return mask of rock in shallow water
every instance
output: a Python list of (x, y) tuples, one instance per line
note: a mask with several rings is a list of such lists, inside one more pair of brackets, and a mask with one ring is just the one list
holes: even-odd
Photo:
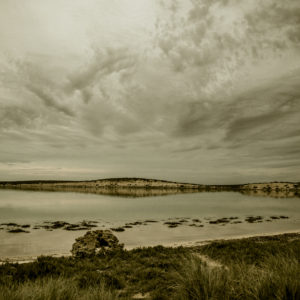
[(73, 244), (71, 252), (73, 256), (80, 258), (86, 257), (90, 257), (99, 254), (104, 254), (109, 251), (113, 251), (118, 250), (123, 248), (123, 244), (119, 244), (118, 238), (109, 230), (96, 230), (94, 231), (88, 231), (84, 236), (77, 238), (75, 243)]

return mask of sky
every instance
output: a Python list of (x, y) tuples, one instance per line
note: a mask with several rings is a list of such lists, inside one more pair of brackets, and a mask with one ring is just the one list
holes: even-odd
[(120, 0), (42, 0), (0, 0), (0, 180), (62, 179), (67, 180), (78, 180), (117, 177), (142, 177), (208, 184), (227, 184), (281, 180), (286, 181), (300, 181), (300, 4), (299, 0)]

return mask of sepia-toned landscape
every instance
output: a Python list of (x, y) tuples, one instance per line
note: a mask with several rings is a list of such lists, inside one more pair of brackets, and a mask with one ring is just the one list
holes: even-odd
[[(266, 299), (273, 296), (279, 299), (297, 299), (299, 290), (298, 279), (299, 270), (300, 218), (299, 183), (278, 182), (237, 185), (202, 185), (141, 178), (115, 178), (87, 181), (34, 181), (0, 182), (0, 196), (11, 200), (1, 202), (0, 215), (2, 222), (0, 226), (0, 237), (3, 242), (0, 251), (2, 294), (3, 298), (41, 297), (93, 299), (233, 299), (250, 298)], [(271, 272), (272, 276), (265, 277), (265, 272)]]
[(0, 0), (0, 300), (272, 300), (300, 300), (300, 14), (300, 0), (86, 0)]

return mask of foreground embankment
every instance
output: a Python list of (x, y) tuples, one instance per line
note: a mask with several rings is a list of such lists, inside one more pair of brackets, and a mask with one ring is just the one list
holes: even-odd
[(159, 299), (300, 299), (300, 233), (294, 233), (272, 236), (256, 237), (226, 241), (224, 240), (214, 241), (202, 246), (186, 247), (166, 247), (160, 246), (134, 249), (129, 251), (119, 248), (113, 251), (84, 258), (68, 257), (55, 258), (51, 257), (39, 257), (36, 261), (25, 264), (5, 264), (0, 267), (0, 299)]

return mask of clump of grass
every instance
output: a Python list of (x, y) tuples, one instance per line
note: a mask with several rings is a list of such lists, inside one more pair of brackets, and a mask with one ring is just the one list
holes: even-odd
[(294, 257), (282, 255), (280, 256), (272, 256), (267, 259), (264, 263), (262, 267), (262, 271), (264, 271), (264, 278), (263, 283), (260, 290), (260, 295), (261, 299), (267, 299), (268, 296), (274, 294), (274, 299), (283, 299), (287, 300), (289, 299), (293, 300), (300, 299), (300, 262)]
[(126, 230), (122, 227), (117, 227), (115, 228), (110, 228), (111, 230), (117, 232), (122, 232)]
[(210, 267), (208, 263), (197, 257), (192, 257), (184, 259), (180, 270), (175, 273), (175, 279), (177, 290), (176, 296), (178, 300), (183, 300), (187, 299), (191, 300), (214, 299), (228, 299), (223, 297), (228, 294), (229, 283), (228, 280), (228, 272), (226, 268), (222, 267)]
[(272, 299), (279, 300), (300, 300), (300, 264), (295, 257), (289, 257), (282, 255), (268, 257), (260, 266), (250, 265), (242, 262), (236, 263), (232, 263), (228, 266), (211, 265), (196, 256), (189, 259), (185, 259), (183, 265), (176, 273), (177, 300), (185, 300), (231, 299), (234, 300), (242, 299), (249, 300), (259, 299), (266, 300)]
[(54, 279), (52, 278), (48, 278), (46, 279), (38, 280), (33, 282), (31, 281), (27, 281), (21, 284), (15, 284), (12, 286), (2, 286), (0, 292), (0, 299), (3, 300), (116, 300), (120, 298), (116, 292), (112, 291), (101, 284), (93, 287), (94, 288), (82, 289), (78, 288), (78, 287), (74, 280), (59, 278)]

